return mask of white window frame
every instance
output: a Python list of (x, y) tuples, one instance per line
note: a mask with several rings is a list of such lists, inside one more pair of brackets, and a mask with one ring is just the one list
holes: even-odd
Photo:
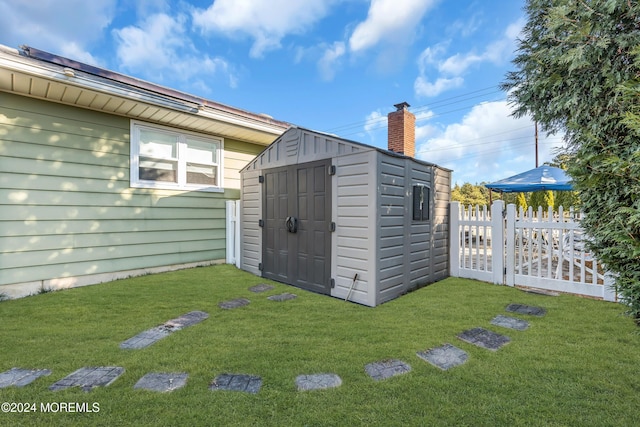
[[(130, 129), (130, 186), (136, 188), (146, 188), (213, 192), (224, 192), (224, 167), (223, 163), (224, 155), (224, 139), (159, 125), (139, 121), (131, 120)], [(140, 129), (146, 129), (171, 135), (176, 137), (178, 141), (177, 154), (177, 182), (171, 182), (155, 180), (144, 180), (139, 178), (140, 154)], [(188, 183), (186, 182), (187, 152), (186, 138), (218, 144), (216, 155), (217, 163), (210, 164), (217, 166), (216, 186)]]

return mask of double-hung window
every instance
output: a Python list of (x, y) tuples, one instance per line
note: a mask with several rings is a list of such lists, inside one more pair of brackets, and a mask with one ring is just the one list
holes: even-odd
[(145, 123), (132, 121), (131, 128), (131, 186), (142, 188), (156, 188), (186, 190), (213, 191), (223, 191), (222, 178), (222, 161), (223, 139), (204, 137), (184, 131)]

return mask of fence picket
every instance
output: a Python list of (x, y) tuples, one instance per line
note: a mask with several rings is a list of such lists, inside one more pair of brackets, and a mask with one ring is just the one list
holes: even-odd
[(561, 206), (556, 213), (551, 206), (547, 209), (529, 207), (526, 211), (511, 204), (506, 206), (506, 220), (503, 219), (504, 203), (497, 200), (489, 209), (485, 206), (463, 206), (456, 202), (451, 202), (451, 274), (456, 277), (466, 277), (511, 286), (517, 285), (585, 295), (611, 300), (617, 300), (611, 275), (602, 272), (602, 267), (594, 257), (586, 251), (584, 244), (584, 231), (579, 227), (582, 213), (569, 206), (568, 212)]

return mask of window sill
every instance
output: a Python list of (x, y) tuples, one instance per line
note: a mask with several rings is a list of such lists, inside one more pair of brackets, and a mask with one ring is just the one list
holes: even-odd
[(205, 186), (191, 185), (181, 186), (177, 184), (173, 185), (169, 183), (138, 182), (137, 182), (135, 183), (130, 183), (130, 187), (134, 188), (153, 189), (171, 190), (178, 191), (208, 192), (211, 193), (224, 193), (224, 188), (219, 187)]

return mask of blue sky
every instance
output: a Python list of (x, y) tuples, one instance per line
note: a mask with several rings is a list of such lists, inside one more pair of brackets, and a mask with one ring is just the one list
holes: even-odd
[[(270, 115), (274, 118), (386, 149), (386, 117), (396, 103), (407, 101), (417, 118), (416, 157), (454, 169), (454, 182), (491, 182), (535, 167), (534, 125), (528, 118), (512, 119), (505, 95), (497, 87), (510, 69), (517, 38), (524, 23), (523, 0), (178, 0), (0, 0), (0, 43), (15, 48), (26, 45), (133, 76), (239, 108)], [(562, 143), (560, 136), (539, 135), (540, 163), (551, 160)]]

